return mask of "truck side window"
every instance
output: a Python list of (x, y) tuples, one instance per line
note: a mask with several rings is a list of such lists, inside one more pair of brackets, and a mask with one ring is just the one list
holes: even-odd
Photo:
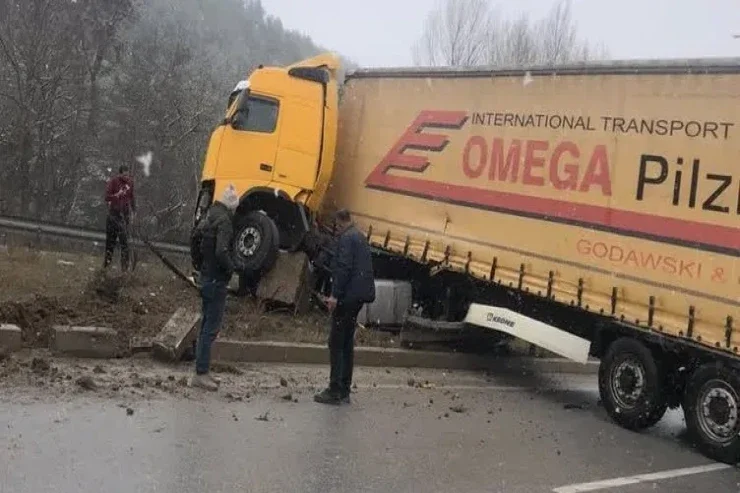
[(235, 116), (233, 128), (237, 130), (264, 133), (271, 133), (275, 131), (278, 117), (279, 103), (274, 100), (251, 96), (250, 95), (248, 105), (249, 109), (247, 114), (239, 113)]

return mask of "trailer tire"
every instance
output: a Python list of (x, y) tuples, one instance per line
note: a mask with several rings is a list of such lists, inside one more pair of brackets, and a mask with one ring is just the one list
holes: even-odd
[(689, 378), (684, 396), (683, 407), (689, 434), (694, 445), (710, 458), (724, 463), (735, 464), (740, 460), (740, 373), (719, 363), (701, 365)]
[(259, 211), (251, 211), (245, 214), (237, 216), (235, 220), (235, 228), (233, 255), (235, 266), (238, 271), (262, 274), (270, 270), (274, 265), (278, 256), (279, 244), (279, 231), (274, 221), (267, 215)]
[(625, 428), (636, 431), (651, 427), (661, 420), (667, 409), (667, 400), (663, 391), (664, 375), (662, 369), (648, 348), (640, 342), (631, 338), (621, 338), (611, 344), (600, 364), (598, 377), (600, 395), (606, 411), (613, 420)]

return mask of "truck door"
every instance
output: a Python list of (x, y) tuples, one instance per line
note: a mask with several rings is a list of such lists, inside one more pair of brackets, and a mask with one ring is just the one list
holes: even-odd
[(279, 141), (279, 122), (280, 104), (277, 99), (251, 93), (248, 97), (247, 111), (239, 111), (234, 115), (230, 125), (226, 127), (219, 153), (218, 176), (223, 179), (237, 181), (249, 181), (248, 187), (257, 186), (261, 183), (267, 184), (272, 180)]
[(323, 116), (324, 104), (323, 87), (318, 83), (294, 79), (293, 90), (293, 95), (284, 101), (281, 118), (280, 141), (277, 155), (275, 172), (273, 179), (277, 182), (293, 186), (310, 191), (314, 190), (319, 168), (323, 133)]

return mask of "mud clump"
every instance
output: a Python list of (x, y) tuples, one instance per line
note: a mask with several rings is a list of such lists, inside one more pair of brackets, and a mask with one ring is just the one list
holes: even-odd
[(76, 379), (75, 383), (81, 388), (85, 390), (96, 390), (97, 386), (96, 382), (90, 376), (86, 375), (80, 377)]
[(102, 299), (106, 300), (112, 303), (116, 303), (120, 300), (122, 291), (127, 283), (127, 277), (125, 274), (113, 275), (109, 275), (105, 270), (99, 270), (93, 277), (87, 287), (88, 292), (93, 292)]
[(34, 357), (31, 362), (30, 367), (33, 372), (38, 374), (43, 373), (50, 371), (51, 367), (49, 361), (43, 358), (38, 357)]

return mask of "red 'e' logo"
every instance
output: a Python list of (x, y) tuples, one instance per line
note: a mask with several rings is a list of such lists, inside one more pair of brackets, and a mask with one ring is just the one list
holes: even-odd
[(449, 144), (448, 135), (428, 133), (421, 133), (425, 128), (460, 129), (468, 119), (467, 113), (460, 111), (422, 111), (407, 129), (401, 137), (366, 179), (365, 185), (372, 188), (386, 188), (388, 179), (387, 172), (392, 168), (423, 173), (430, 164), (428, 159), (424, 156), (404, 153), (407, 149), (411, 149), (440, 152)]

